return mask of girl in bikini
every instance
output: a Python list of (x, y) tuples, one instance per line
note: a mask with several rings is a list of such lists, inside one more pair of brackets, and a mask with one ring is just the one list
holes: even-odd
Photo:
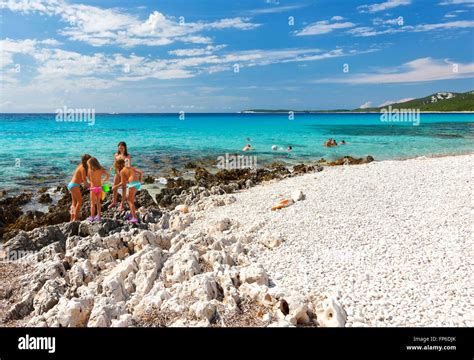
[(138, 221), (136, 217), (135, 206), (135, 196), (138, 190), (140, 190), (142, 178), (143, 178), (143, 172), (140, 170), (131, 166), (127, 166), (125, 160), (121, 159), (117, 161), (117, 171), (119, 172), (121, 181), (119, 184), (114, 185), (113, 189), (126, 186), (128, 190), (128, 196), (126, 196), (130, 209), (132, 217), (133, 218), (129, 221), (136, 224)]
[[(120, 175), (117, 171), (114, 175), (114, 170), (116, 167), (116, 162), (121, 159), (124, 160), (127, 166), (131, 165), (131, 156), (128, 152), (127, 146), (125, 142), (118, 142), (118, 148), (117, 153), (114, 154), (114, 166), (111, 167), (110, 170), (113, 174), (114, 178), (113, 197), (113, 201), (109, 206), (109, 208), (115, 207), (117, 204), (118, 188), (114, 186), (121, 182)], [(122, 187), (122, 196), (120, 206), (120, 211), (122, 211), (126, 193), (126, 187), (124, 184)]]
[[(96, 158), (90, 158), (87, 163), (88, 164), (89, 172), (88, 176), (90, 181), (90, 190), (91, 212), (91, 216), (86, 220), (93, 221), (101, 221), (101, 206), (102, 190), (102, 186), (110, 177), (110, 173), (104, 169)], [(102, 181), (103, 175), (105, 177)], [(97, 216), (96, 213), (96, 208), (97, 210)]]
[(71, 216), (69, 221), (78, 221), (80, 213), (82, 204), (82, 196), (80, 186), (83, 183), (87, 187), (89, 187), (89, 183), (87, 182), (88, 166), (87, 162), (92, 157), (88, 154), (84, 154), (81, 159), (81, 164), (77, 166), (75, 170), (72, 178), (67, 187), (71, 194), (72, 199), (72, 203), (70, 211)]

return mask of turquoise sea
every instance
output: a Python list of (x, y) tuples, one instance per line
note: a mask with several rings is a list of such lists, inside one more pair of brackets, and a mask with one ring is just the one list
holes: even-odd
[[(421, 156), (468, 153), (474, 151), (474, 114), (421, 114), (419, 127), (409, 123), (396, 123), (382, 122), (379, 114), (295, 114), (294, 120), (290, 120), (287, 114), (186, 114), (184, 120), (180, 120), (179, 114), (96, 114), (93, 126), (85, 122), (57, 122), (55, 114), (0, 114), (0, 188), (30, 188), (41, 185), (54, 185), (69, 180), (83, 153), (88, 153), (96, 157), (106, 166), (111, 166), (118, 141), (126, 141), (133, 158), (132, 162), (150, 175), (166, 174), (171, 167), (182, 168), (185, 163), (197, 159), (214, 159), (227, 153), (240, 153), (244, 145), (250, 141), (255, 150), (245, 154), (257, 156), (258, 165), (279, 161), (288, 163), (309, 162), (320, 158), (333, 159), (348, 155), (356, 157), (371, 155), (377, 160), (400, 159)], [(327, 149), (321, 145), (330, 137), (346, 141), (347, 145)], [(290, 145), (294, 148), (290, 154), (284, 150)], [(275, 144), (280, 148), (277, 152), (271, 149)]]

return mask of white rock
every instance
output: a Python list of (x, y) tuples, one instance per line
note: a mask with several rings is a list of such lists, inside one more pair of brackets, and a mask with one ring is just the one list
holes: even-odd
[(133, 322), (132, 321), (132, 316), (129, 314), (124, 314), (118, 319), (116, 319), (112, 320), (111, 327), (128, 327), (132, 326)]
[(217, 234), (227, 230), (230, 229), (230, 228), (232, 224), (231, 220), (227, 218), (223, 218), (215, 222), (214, 225), (211, 226), (208, 231), (208, 234), (211, 235)]
[(61, 298), (68, 302), (62, 308), (58, 314), (58, 321), (62, 327), (84, 327), (86, 324), (92, 309), (93, 305), (93, 298), (74, 298), (68, 301), (64, 298)]
[(295, 295), (291, 295), (293, 296), (286, 297), (285, 300), (287, 302), (289, 310), (289, 316), (295, 320), (290, 322), (294, 325), (299, 324), (310, 324), (310, 318), (308, 313), (309, 309), (308, 305), (301, 296)]
[(300, 201), (305, 199), (305, 196), (301, 190), (294, 190), (291, 195), (291, 199), (295, 202)]
[(209, 321), (211, 321), (215, 314), (216, 310), (216, 306), (214, 302), (212, 301), (197, 301), (191, 305), (189, 309), (190, 309), (191, 314), (198, 318), (200, 320), (205, 319)]
[(240, 278), (242, 282), (253, 283), (260, 285), (268, 285), (268, 276), (265, 271), (263, 267), (259, 264), (251, 264), (251, 265), (244, 267), (240, 270)]
[(279, 235), (266, 233), (262, 236), (261, 241), (261, 243), (265, 246), (271, 249), (275, 248), (281, 245), (283, 241), (282, 237)]
[(113, 299), (105, 297), (96, 297), (94, 300), (94, 306), (91, 312), (89, 320), (87, 324), (88, 327), (107, 327), (111, 326), (113, 320), (118, 318), (124, 314), (126, 314), (125, 306), (125, 302), (115, 302)]
[(164, 266), (162, 271), (167, 281), (170, 281), (171, 283), (182, 282), (189, 279), (193, 276), (202, 272), (199, 263), (199, 253), (196, 251), (188, 248), (180, 251), (167, 261)]
[(189, 208), (188, 206), (184, 204), (177, 205), (175, 209), (185, 214), (189, 212)]
[(334, 297), (330, 297), (319, 303), (316, 309), (317, 321), (318, 325), (322, 327), (344, 327), (347, 318), (346, 314), (341, 305)]
[(59, 302), (59, 300), (65, 291), (66, 284), (65, 280), (61, 278), (56, 278), (58, 279), (47, 280), (43, 286), (38, 293), (34, 296), (33, 301), (33, 307), (35, 310), (35, 314), (39, 315), (48, 311)]

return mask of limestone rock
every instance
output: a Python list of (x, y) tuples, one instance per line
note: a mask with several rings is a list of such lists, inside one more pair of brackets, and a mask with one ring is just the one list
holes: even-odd
[(59, 324), (63, 327), (84, 327), (86, 324), (92, 309), (93, 305), (93, 298), (74, 298), (68, 301), (64, 298), (61, 299), (61, 301), (68, 302), (61, 306), (58, 304), (61, 309), (58, 314), (58, 318)]
[(265, 246), (271, 249), (275, 248), (281, 245), (283, 241), (282, 237), (279, 235), (266, 233), (266, 234), (263, 235), (261, 239), (261, 243)]
[(322, 327), (344, 327), (347, 319), (346, 314), (340, 303), (333, 297), (331, 297), (326, 299), (319, 303), (316, 309), (317, 321), (318, 325)]
[(268, 285), (268, 276), (262, 266), (258, 264), (252, 264), (246, 267), (245, 267), (240, 270), (240, 278), (242, 282), (253, 283), (255, 283), (259, 285)]

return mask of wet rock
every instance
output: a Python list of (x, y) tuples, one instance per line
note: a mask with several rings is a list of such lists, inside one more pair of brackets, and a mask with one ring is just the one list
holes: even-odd
[(315, 167), (313, 166), (301, 164), (297, 165), (296, 164), (293, 168), (293, 174), (297, 175), (300, 174), (304, 174), (315, 170)]
[(135, 200), (135, 204), (137, 208), (154, 206), (155, 202), (153, 198), (149, 193), (147, 190), (140, 190), (136, 195)]
[(185, 164), (184, 167), (186, 169), (194, 169), (198, 166), (196, 164), (192, 162), (189, 162)]
[(147, 176), (143, 179), (143, 183), (146, 184), (154, 184), (155, 180), (155, 178), (151, 176)]
[(209, 183), (214, 182), (215, 182), (215, 178), (214, 175), (210, 174), (207, 170), (201, 167), (197, 167), (195, 171), (195, 175), (194, 176), (196, 181), (198, 185), (208, 187)]
[(43, 204), (47, 203), (51, 203), (53, 201), (51, 197), (48, 193), (44, 193), (39, 197), (38, 202)]
[(350, 156), (347, 156), (340, 158), (333, 162), (328, 163), (329, 166), (351, 165), (364, 164), (369, 163), (374, 161), (374, 158), (369, 155), (363, 158), (354, 158)]
[[(4, 234), (16, 228), (9, 228), (9, 225), (13, 224), (23, 213), (20, 207), (30, 202), (32, 198), (32, 193), (23, 193), (17, 196), (4, 198), (0, 199), (0, 237), (3, 237)], [(12, 236), (14, 236), (14, 233), (9, 237), (3, 239), (6, 240)]]

